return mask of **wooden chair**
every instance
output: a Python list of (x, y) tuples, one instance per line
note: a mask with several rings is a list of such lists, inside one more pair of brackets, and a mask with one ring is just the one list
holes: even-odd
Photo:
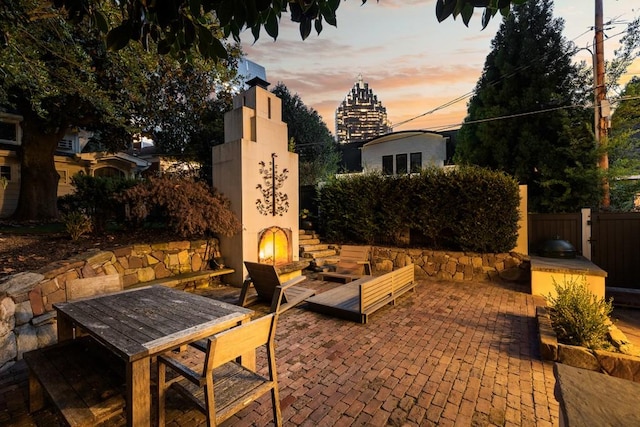
[(250, 279), (245, 281), (242, 288), (238, 304), (244, 307), (248, 304), (248, 290), (252, 282), (259, 299), (271, 302), (271, 312), (275, 312), (280, 297), (283, 300), (278, 311), (283, 312), (297, 304), (302, 302), (307, 298), (315, 294), (315, 290), (294, 286), (305, 280), (307, 276), (302, 276), (296, 277), (282, 284), (274, 265), (263, 264), (245, 261), (244, 263), (248, 271)]
[(348, 283), (365, 275), (371, 275), (372, 271), (370, 262), (371, 254), (371, 246), (361, 246), (343, 245), (341, 249), (338, 261), (335, 265), (335, 271), (323, 272), (319, 274), (319, 280), (335, 279)]
[[(273, 415), (276, 426), (282, 426), (282, 420), (278, 390), (274, 340), (278, 313), (271, 313), (258, 319), (218, 334), (208, 339), (206, 353), (192, 348), (179, 354), (169, 353), (158, 357), (158, 423), (160, 427), (165, 426), (165, 408), (166, 390), (170, 387), (189, 399), (207, 416), (207, 426), (215, 426), (223, 422), (267, 392), (271, 393)], [(253, 351), (262, 346), (266, 347), (268, 375), (263, 376), (242, 366), (236, 359), (245, 353)], [(167, 381), (167, 366), (176, 377)]]

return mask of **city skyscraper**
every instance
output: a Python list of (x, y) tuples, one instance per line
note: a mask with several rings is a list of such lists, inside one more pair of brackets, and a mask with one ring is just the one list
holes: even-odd
[(392, 132), (392, 128), (387, 118), (386, 108), (382, 104), (377, 97), (369, 87), (367, 83), (363, 81), (362, 75), (359, 75), (357, 81), (351, 90), (346, 96), (344, 100), (336, 110), (336, 137), (339, 143), (347, 144), (346, 143), (366, 141), (372, 138)]

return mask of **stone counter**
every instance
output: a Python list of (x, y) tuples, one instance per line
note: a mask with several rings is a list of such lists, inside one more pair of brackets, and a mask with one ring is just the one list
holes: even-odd
[(557, 258), (550, 258), (535, 256), (530, 256), (531, 274), (531, 294), (546, 297), (549, 295), (556, 296), (555, 284), (562, 284), (566, 282), (578, 281), (580, 284), (584, 279), (590, 291), (600, 299), (605, 298), (605, 279), (608, 273), (584, 257), (576, 257), (575, 259)]

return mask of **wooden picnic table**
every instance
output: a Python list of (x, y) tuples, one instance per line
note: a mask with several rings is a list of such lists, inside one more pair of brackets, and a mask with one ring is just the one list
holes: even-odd
[[(126, 362), (126, 409), (128, 426), (149, 426), (151, 422), (150, 364), (152, 357), (249, 321), (254, 311), (244, 308), (190, 293), (161, 286), (150, 286), (77, 301), (54, 304), (58, 319), (58, 341), (74, 339), (74, 327), (78, 326)], [(255, 353), (243, 356), (242, 364), (255, 370)]]

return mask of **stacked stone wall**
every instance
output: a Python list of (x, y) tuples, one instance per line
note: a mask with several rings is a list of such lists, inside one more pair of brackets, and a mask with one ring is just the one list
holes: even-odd
[(124, 289), (141, 285), (154, 280), (185, 273), (207, 269), (209, 260), (220, 256), (218, 240), (180, 241), (152, 244), (141, 244), (119, 248), (109, 251), (89, 251), (75, 258), (52, 263), (35, 272), (22, 272), (0, 279), (0, 374), (18, 360), (22, 358), (24, 352), (50, 345), (57, 341), (57, 326), (53, 304), (67, 300), (66, 283), (71, 280), (113, 274), (121, 275)]
[(528, 258), (524, 255), (513, 252), (509, 253), (484, 254), (461, 252), (439, 251), (424, 249), (410, 249), (383, 247), (374, 247), (372, 257), (374, 270), (378, 272), (385, 272), (412, 263), (417, 267), (415, 271), (416, 277), (428, 277), (445, 280), (464, 281), (492, 280), (500, 276), (507, 279), (518, 280), (528, 274)]

